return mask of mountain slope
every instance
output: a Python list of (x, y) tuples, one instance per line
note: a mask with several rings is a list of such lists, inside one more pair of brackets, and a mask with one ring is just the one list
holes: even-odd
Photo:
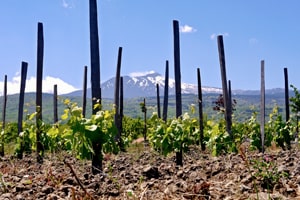
[[(124, 94), (124, 98), (147, 97), (156, 96), (156, 84), (160, 85), (159, 86), (160, 94), (162, 97), (164, 93), (165, 80), (164, 76), (163, 76), (158, 73), (154, 72), (147, 73), (149, 74), (138, 76), (123, 76)], [(104, 98), (114, 98), (114, 93), (115, 77), (108, 80), (101, 84), (102, 96)], [(182, 94), (197, 94), (197, 85), (194, 84), (182, 83)], [(222, 92), (220, 88), (210, 87), (202, 87), (203, 93), (220, 93)], [(175, 95), (175, 79), (169, 79), (169, 95)], [(69, 96), (82, 96), (82, 90), (66, 94)], [(91, 92), (88, 88), (88, 97), (91, 97)]]

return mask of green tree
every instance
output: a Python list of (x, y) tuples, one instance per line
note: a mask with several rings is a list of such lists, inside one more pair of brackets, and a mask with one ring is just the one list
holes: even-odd
[(291, 85), (289, 85), (293, 88), (294, 94), (294, 96), (290, 98), (291, 105), (290, 103), (290, 105), (292, 109), (293, 114), (294, 112), (296, 123), (296, 138), (298, 141), (299, 128), (298, 121), (299, 123), (300, 111), (300, 94), (298, 90), (295, 86)]

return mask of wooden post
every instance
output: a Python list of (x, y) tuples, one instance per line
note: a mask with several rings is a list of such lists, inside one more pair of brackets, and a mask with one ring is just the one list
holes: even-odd
[(43, 67), (44, 47), (43, 24), (39, 22), (38, 25), (38, 29), (37, 50), (37, 75), (36, 80), (37, 78), (36, 87), (36, 113), (37, 111), (36, 118), (36, 127), (37, 127), (36, 131), (37, 151), (37, 162), (42, 164), (43, 160), (43, 146), (41, 141), (41, 137), (42, 131), (41, 133), (42, 115), (42, 87), (43, 71)]
[[(4, 80), (3, 97), (2, 118), (2, 130), (4, 134), (5, 132), (6, 117), (6, 113), (7, 97), (7, 75), (4, 76)], [(4, 135), (1, 136), (1, 141), (0, 156), (4, 156)]]
[(120, 117), (119, 107), (120, 101), (120, 73), (121, 69), (122, 51), (122, 47), (119, 47), (118, 52), (118, 56), (116, 73), (115, 80), (114, 100), (115, 112), (114, 121), (117, 128), (118, 134), (117, 132), (116, 138), (115, 138), (119, 145), (120, 149), (122, 149), (121, 132), (120, 127), (121, 129), (120, 122), (121, 124)]
[(54, 119), (53, 117), (54, 121), (54, 124), (58, 122), (58, 111), (57, 113), (58, 107), (57, 109), (58, 104), (57, 100), (58, 100), (57, 88), (57, 84), (54, 85), (53, 101), (53, 109), (54, 117), (53, 115)]
[(143, 101), (144, 109), (144, 128), (143, 132), (144, 138), (144, 144), (147, 145), (147, 113), (146, 102), (145, 97)]
[(229, 106), (228, 111), (229, 109), (229, 113), (231, 117), (231, 123), (232, 121), (232, 93), (231, 86), (231, 82), (232, 81), (228, 80), (228, 95), (229, 101), (228, 99)]
[(165, 79), (164, 94), (163, 110), (163, 119), (166, 123), (167, 119), (168, 103), (168, 99), (169, 83), (169, 63), (167, 59), (166, 63), (165, 72)]
[(83, 117), (85, 118), (86, 114), (86, 110), (87, 96), (87, 66), (84, 66), (84, 70), (83, 85), (83, 103), (82, 108), (83, 106), (82, 113)]
[(264, 64), (264, 60), (262, 60), (261, 63), (261, 104), (260, 111), (261, 117), (260, 121), (261, 141), (261, 152), (264, 153), (264, 144), (265, 134), (264, 136), (265, 130), (264, 131), (265, 127), (265, 75)]
[(286, 118), (286, 122), (288, 122), (290, 117), (289, 100), (290, 102), (289, 97), (289, 91), (288, 70), (287, 68), (284, 68), (284, 74), (285, 90), (285, 104)]
[[(92, 101), (92, 113), (95, 114), (100, 110), (100, 108), (94, 109), (94, 105), (95, 105), (100, 102), (101, 104), (101, 99), (100, 76), (100, 60), (99, 51), (100, 53), (99, 46), (98, 26), (97, 7), (97, 0), (90, 0), (89, 3), (89, 13), (90, 35), (90, 45), (91, 67), (91, 79)], [(102, 145), (101, 141), (93, 141), (92, 146), (93, 146), (94, 154), (92, 160), (92, 170), (93, 174), (97, 174), (101, 172), (102, 170)]]
[(98, 103), (98, 101), (101, 101), (100, 80), (100, 51), (99, 44), (98, 25), (97, 4), (97, 0), (90, 0), (89, 3), (89, 10), (90, 30), (90, 47), (91, 67), (91, 79), (92, 99), (92, 104), (93, 114), (96, 114), (99, 109), (94, 109), (94, 105)]
[(231, 119), (230, 106), (229, 102), (227, 85), (226, 70), (225, 57), (224, 48), (223, 39), (222, 35), (219, 35), (218, 38), (218, 43), (219, 59), (221, 72), (222, 82), (222, 86), (224, 102), (225, 111), (226, 129), (226, 130), (232, 138), (231, 129), (232, 122)]
[[(176, 20), (174, 20), (173, 22), (173, 26), (174, 46), (174, 61), (175, 81), (175, 85), (176, 105), (176, 118), (178, 118), (182, 116), (182, 107), (181, 88), (181, 81), (180, 62), (180, 48), (179, 29), (179, 22)], [(179, 151), (180, 152), (176, 152), (176, 164), (181, 166), (183, 165), (182, 160), (182, 146)]]
[[(18, 131), (19, 135), (23, 130), (22, 127), (23, 115), (24, 109), (23, 111), (24, 106), (25, 90), (26, 83), (26, 79), (27, 73), (28, 63), (24, 62), (22, 62), (21, 69), (21, 81), (20, 90), (19, 101), (18, 118)], [(21, 138), (20, 151), (17, 156), (20, 159), (22, 159), (23, 155), (24, 147), (24, 142)]]
[(203, 107), (202, 90), (201, 79), (200, 72), (200, 68), (197, 68), (197, 73), (198, 89), (198, 102), (199, 116), (199, 120), (200, 136), (200, 143), (202, 151), (206, 150), (205, 149), (204, 136), (204, 132), (203, 115)]
[[(123, 115), (124, 101), (124, 93), (123, 82), (123, 78), (121, 75), (120, 80), (120, 107), (119, 111), (120, 119), (120, 135), (122, 138), (123, 126), (123, 121), (124, 113)], [(124, 145), (121, 146), (123, 149), (120, 150), (124, 150), (125, 152)]]
[(157, 98), (157, 108), (158, 118), (161, 118), (160, 105), (160, 99), (159, 88), (159, 84), (156, 84)]
[(4, 81), (3, 96), (3, 105), (2, 109), (3, 107), (2, 112), (2, 128), (4, 131), (5, 127), (6, 117), (6, 113), (7, 97), (7, 75), (4, 76)]

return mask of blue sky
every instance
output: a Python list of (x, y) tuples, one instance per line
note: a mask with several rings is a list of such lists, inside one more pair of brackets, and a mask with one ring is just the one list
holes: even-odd
[[(181, 55), (181, 73), (182, 81), (188, 83), (197, 83), (196, 68), (201, 68), (202, 85), (206, 86), (221, 87), (221, 79), (216, 36), (220, 34), (224, 35), (224, 41), (227, 72), (227, 77), (232, 83), (232, 89), (260, 89), (260, 61), (265, 59), (266, 88), (284, 88), (283, 68), (288, 67), (290, 84), (300, 88), (300, 47), (299, 43), (300, 27), (299, 23), (300, 15), (299, 9), (300, 1), (294, 0), (283, 1), (259, 0), (243, 1), (231, 0), (225, 1), (206, 0), (98, 0), (98, 17), (100, 44), (101, 83), (115, 75), (118, 47), (123, 47), (121, 75), (127, 75), (134, 72), (144, 72), (153, 70), (164, 75), (165, 61), (170, 60), (170, 76), (174, 78), (173, 61), (173, 33), (172, 20), (178, 20), (181, 27), (180, 39)], [(9, 87), (9, 94), (18, 92), (22, 60), (28, 62), (27, 89), (35, 88), (37, 23), (42, 22), (44, 26), (45, 51), (44, 58), (44, 92), (51, 92), (54, 84), (58, 84), (58, 93), (65, 93), (82, 87), (84, 65), (90, 66), (89, 47), (89, 33), (88, 0), (0, 0), (0, 92), (2, 91), (4, 75), (8, 75)]]

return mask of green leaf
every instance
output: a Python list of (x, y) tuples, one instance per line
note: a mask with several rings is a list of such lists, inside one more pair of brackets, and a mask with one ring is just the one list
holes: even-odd
[(85, 128), (87, 130), (93, 132), (97, 130), (98, 126), (94, 124), (90, 125), (86, 125)]
[(29, 121), (30, 120), (34, 120), (32, 119), (36, 116), (37, 112), (35, 112), (31, 114), (28, 116)]
[(68, 113), (64, 113), (61, 117), (62, 120), (64, 120), (68, 119), (69, 116)]

